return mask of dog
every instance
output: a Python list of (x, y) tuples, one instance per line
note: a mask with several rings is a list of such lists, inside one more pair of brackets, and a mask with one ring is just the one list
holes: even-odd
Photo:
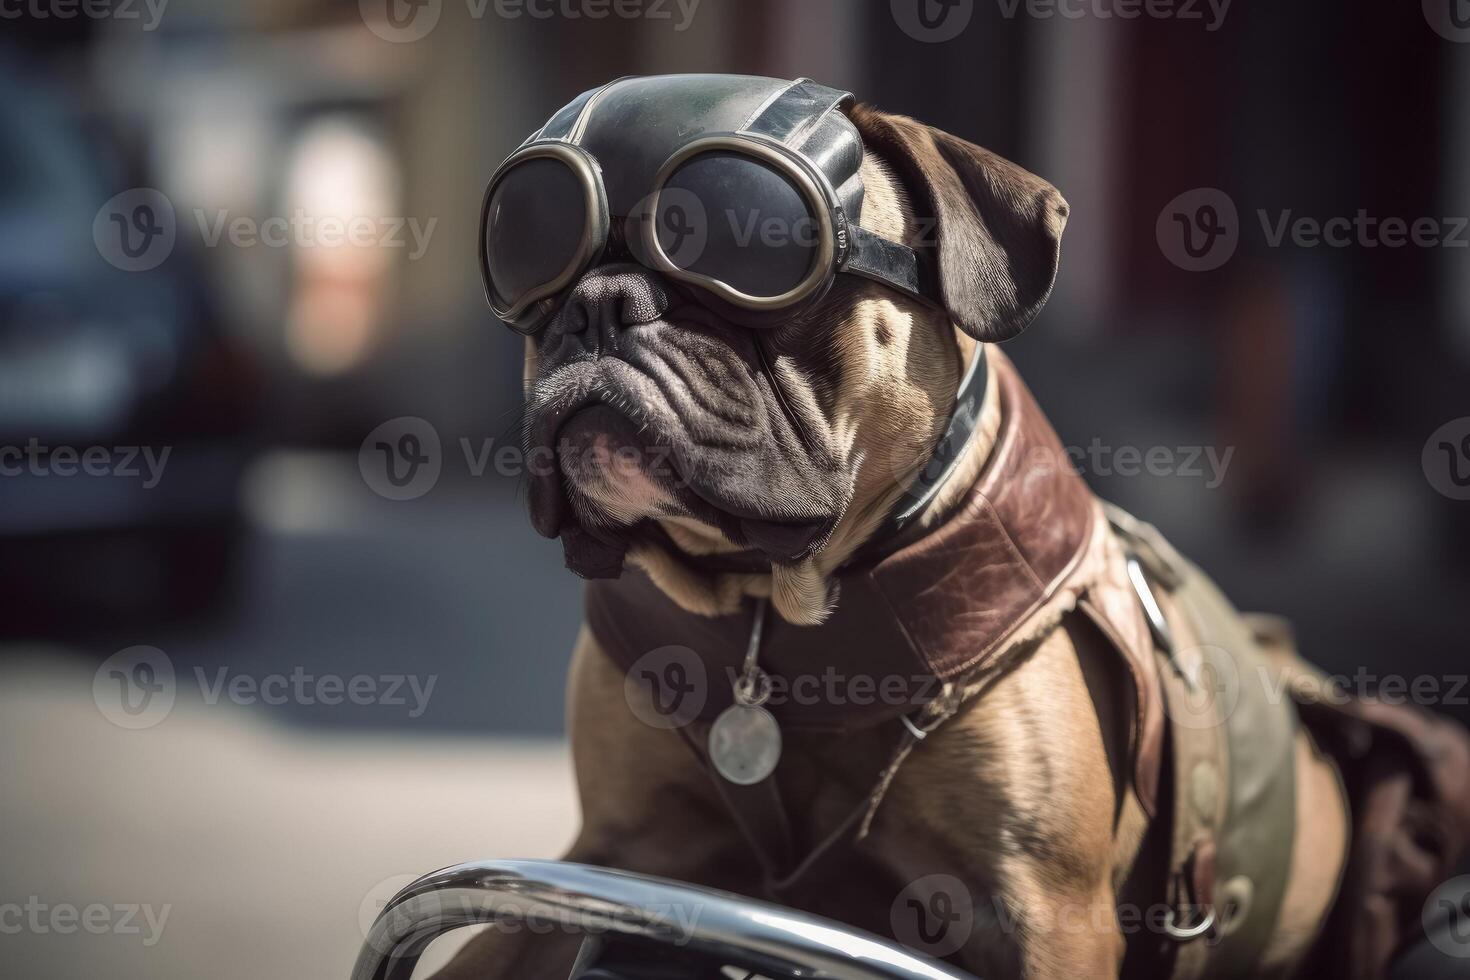
[[(909, 943), (982, 977), (1377, 975), (1430, 890), (1461, 853), (1467, 833), (1466, 740), (1448, 725), (1341, 697), (1297, 656), (1278, 622), (1240, 617), (1157, 533), (1096, 500), (1066, 464), (1054, 435), (997, 345), (1021, 332), (1047, 300), (1057, 272), (1068, 206), (1056, 188), (1011, 162), (946, 132), (836, 96), (819, 114), (801, 81), (778, 85), (741, 119), (754, 127), (786, 98), (811, 116), (795, 127), (850, 126), (861, 142), (844, 201), (861, 185), (861, 233), (908, 247), (931, 270), (933, 302), (868, 275), (839, 275), (802, 310), (745, 323), (730, 304), (704, 296), (693, 272), (610, 246), (583, 254), (526, 342), (527, 443), (558, 461), (531, 483), (532, 523), (565, 544), (569, 567), (594, 580), (570, 667), (569, 720), (584, 826), (565, 859), (655, 875), (783, 902)], [(568, 143), (607, 123), (598, 162), (609, 198), (634, 194), (607, 145), (642, 154), (654, 135), (708, 129), (696, 108), (756, 85), (708, 75), (621, 81), (584, 95), (551, 120)], [(476, 937), (438, 977), (565, 977), (574, 947), (492, 932)], [(702, 676), (706, 704), (671, 722), (663, 688), (670, 657)], [(1408, 885), (1365, 871), (1386, 866), (1362, 834), (1367, 819), (1378, 838), (1423, 860)], [(774, 736), (716, 732), (727, 713), (777, 727)], [(1275, 700), (1247, 690), (1257, 669), (1280, 681)], [(1200, 679), (1235, 674), (1224, 709)], [(798, 698), (800, 675), (838, 678)], [(603, 230), (597, 244), (639, 237)], [(877, 678), (902, 677), (885, 698)], [(487, 192), (487, 213), (511, 206)]]

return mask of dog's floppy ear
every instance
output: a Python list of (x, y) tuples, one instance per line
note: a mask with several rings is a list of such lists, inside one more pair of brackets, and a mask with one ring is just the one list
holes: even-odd
[(1070, 208), (1055, 187), (1022, 168), (978, 146), (908, 118), (856, 104), (849, 115), (866, 143), (884, 157), (905, 183), (921, 226), (923, 244), (936, 256), (941, 297), (957, 326), (979, 341), (1003, 342), (1021, 333), (1045, 303), (1055, 281), (1060, 255), (1060, 241)]

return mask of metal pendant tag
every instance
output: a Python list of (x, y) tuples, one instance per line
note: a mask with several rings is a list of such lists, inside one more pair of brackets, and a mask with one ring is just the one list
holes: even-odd
[(714, 768), (729, 783), (745, 786), (756, 784), (770, 776), (778, 764), (782, 749), (782, 739), (779, 726), (773, 715), (763, 707), (738, 703), (726, 709), (717, 717), (710, 730), (708, 742), (709, 757)]

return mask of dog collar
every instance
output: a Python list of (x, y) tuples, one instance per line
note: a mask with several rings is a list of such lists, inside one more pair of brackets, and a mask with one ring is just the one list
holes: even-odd
[(978, 425), (988, 388), (988, 358), (986, 345), (977, 343), (972, 359), (957, 389), (955, 404), (944, 432), (928, 462), (894, 505), (883, 525), (860, 551), (863, 556), (879, 555), (899, 541), (917, 518), (927, 510), (954, 473)]

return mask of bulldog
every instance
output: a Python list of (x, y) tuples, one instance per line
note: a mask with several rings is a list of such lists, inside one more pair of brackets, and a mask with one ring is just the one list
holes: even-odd
[[(562, 108), (494, 174), (485, 195), (481, 256), (490, 302), (500, 319), (525, 335), (527, 449), (557, 461), (532, 479), (530, 518), (591, 584), (570, 671), (569, 716), (584, 826), (566, 858), (777, 900), (903, 941), (980, 977), (1377, 975), (1470, 834), (1470, 750), (1461, 732), (1427, 717), (1344, 696), (1297, 657), (1280, 622), (1241, 616), (1154, 531), (1090, 494), (998, 344), (1021, 333), (1049, 297), (1069, 206), (1048, 182), (976, 145), (812, 82), (716, 75), (617, 79)], [(469, 942), (440, 979), (566, 977), (576, 945), (490, 931)]]

